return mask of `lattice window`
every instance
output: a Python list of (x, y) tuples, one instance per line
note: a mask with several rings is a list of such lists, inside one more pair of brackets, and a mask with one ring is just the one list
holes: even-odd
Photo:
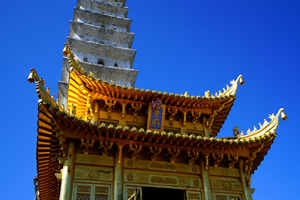
[(242, 200), (240, 197), (234, 196), (229, 196), (229, 200)]
[(241, 200), (243, 199), (239, 196), (231, 195), (227, 195), (221, 194), (223, 195), (216, 195), (216, 200)]
[(111, 193), (109, 185), (101, 185), (77, 183), (77, 184), (74, 185), (73, 198), (71, 199), (78, 200), (109, 200), (111, 195), (109, 194)]
[(201, 200), (201, 192), (193, 192), (187, 191), (186, 195), (187, 193), (187, 200)]
[(91, 192), (91, 185), (77, 185), (76, 198), (76, 200), (90, 200)]
[(101, 186), (97, 185), (95, 187), (95, 200), (108, 200), (109, 194), (109, 187), (105, 186)]

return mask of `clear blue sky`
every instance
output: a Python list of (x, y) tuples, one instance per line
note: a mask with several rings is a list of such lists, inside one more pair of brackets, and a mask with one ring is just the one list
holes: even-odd
[[(232, 128), (237, 125), (244, 131), (256, 125), (273, 112), (277, 112), (280, 107), (284, 107), (288, 116), (288, 121), (281, 121), (277, 132), (278, 136), (267, 156), (253, 176), (252, 187), (256, 188), (254, 200), (266, 200), (299, 199), (299, 181), (300, 177), (298, 116), (299, 112), (299, 66), (300, 38), (299, 17), (300, 2), (296, 0), (217, 0), (188, 1), (170, 0), (128, 0), (129, 17), (133, 19), (132, 30), (137, 35), (133, 46), (138, 50), (134, 66), (140, 70), (136, 86), (140, 88), (144, 88), (181, 93), (188, 91), (192, 95), (203, 95), (206, 90), (217, 91), (221, 89), (240, 73), (244, 75), (246, 84), (238, 90), (237, 99), (231, 112), (220, 133), (221, 137), (232, 135)], [(34, 85), (27, 83), (26, 79), (30, 68), (34, 67), (46, 81), (46, 85), (51, 88), (53, 93), (57, 94), (57, 83), (61, 75), (63, 45), (69, 32), (69, 21), (73, 16), (73, 8), (76, 4), (75, 0), (69, 1), (56, 0), (48, 1), (23, 1), (11, 0), (1, 2), (1, 29), (0, 33), (1, 43), (0, 53), (1, 57), (1, 102), (2, 106), (1, 123), (1, 180), (0, 184), (1, 199), (34, 199), (33, 178), (36, 174), (36, 164), (35, 157), (37, 100)]]

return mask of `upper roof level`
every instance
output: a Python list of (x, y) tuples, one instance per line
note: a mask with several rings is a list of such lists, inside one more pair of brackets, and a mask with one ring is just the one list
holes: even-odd
[[(215, 137), (218, 133), (229, 113), (233, 104), (239, 83), (243, 84), (243, 80), (241, 75), (235, 80), (231, 81), (231, 85), (222, 91), (212, 96), (208, 90), (203, 96), (190, 96), (186, 93), (182, 95), (164, 92), (158, 92), (130, 87), (122, 86), (114, 82), (109, 82), (97, 79), (94, 73), (86, 72), (67, 44), (64, 53), (71, 67), (70, 72), (66, 108), (76, 110), (76, 117), (95, 121), (97, 123), (106, 122), (127, 125), (132, 125), (141, 128), (160, 130), (177, 131), (190, 134)], [(153, 117), (154, 112), (153, 108), (157, 103), (160, 104), (161, 111), (158, 115), (158, 119), (154, 121)], [(153, 128), (153, 123), (157, 123), (159, 126)]]

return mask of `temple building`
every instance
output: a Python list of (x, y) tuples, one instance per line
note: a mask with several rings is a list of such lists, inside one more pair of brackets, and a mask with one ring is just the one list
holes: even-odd
[(251, 200), (254, 191), (251, 187), (251, 177), (263, 160), (275, 138), (279, 120), (287, 118), (283, 109), (269, 116), (270, 119), (246, 132), (233, 128), (232, 137), (216, 138), (234, 103), (238, 86), (244, 83), (241, 74), (224, 89), (212, 95), (209, 91), (200, 96), (191, 96), (187, 93), (179, 94), (134, 88), (137, 71), (132, 68), (136, 50), (131, 49), (134, 34), (129, 32), (131, 20), (127, 18), (128, 9), (125, 5), (125, 0), (78, 0), (77, 6), (74, 10), (74, 19), (70, 22), (71, 30), (63, 51), (63, 62), (62, 79), (59, 83), (58, 97), (56, 101), (45, 86), (45, 82), (33, 68), (28, 77), (29, 82), (35, 83), (38, 100), (37, 147), (37, 178), (35, 179), (36, 199), (45, 200), (134, 200), (166, 199), (181, 200)]

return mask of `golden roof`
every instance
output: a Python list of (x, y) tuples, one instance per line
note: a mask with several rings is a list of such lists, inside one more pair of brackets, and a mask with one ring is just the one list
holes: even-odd
[[(253, 173), (259, 165), (268, 151), (276, 136), (276, 130), (278, 126), (280, 115), (283, 120), (287, 119), (283, 109), (280, 109), (276, 115), (270, 115), (270, 122), (266, 121), (262, 124), (260, 124), (260, 128), (248, 131), (247, 135), (243, 135), (243, 131), (238, 137), (222, 138), (205, 137), (185, 134), (174, 132), (157, 131), (111, 123), (101, 123), (93, 122), (87, 119), (85, 120), (78, 118), (70, 111), (58, 106), (45, 88), (43, 81), (39, 79), (34, 70), (32, 70), (29, 80), (31, 82), (35, 81), (39, 102), (38, 127), (37, 161), (38, 165), (38, 175), (40, 183), (41, 196), (45, 195), (45, 200), (47, 195), (57, 195), (55, 169), (53, 166), (58, 166), (58, 161), (53, 159), (57, 156), (58, 152), (59, 140), (55, 133), (64, 128), (71, 130), (70, 134), (66, 133), (63, 137), (81, 140), (79, 139), (83, 137), (89, 137), (93, 140), (107, 140), (117, 144), (118, 142), (128, 144), (133, 142), (145, 146), (155, 146), (163, 148), (166, 145), (173, 145), (178, 149), (184, 151), (196, 151), (202, 155), (211, 156), (217, 153), (227, 154), (249, 159), (252, 163), (249, 173)], [(111, 133), (109, 138), (104, 137), (106, 131)], [(54, 190), (47, 190), (50, 186)], [(152, 141), (156, 141), (154, 144)]]
[(208, 125), (211, 130), (211, 136), (216, 136), (221, 128), (229, 113), (234, 102), (239, 82), (242, 86), (244, 82), (241, 74), (237, 79), (230, 82), (230, 86), (228, 85), (223, 90), (213, 95), (208, 91), (202, 96), (189, 96), (187, 92), (181, 95), (177, 94), (146, 89), (142, 89), (123, 86), (114, 83), (96, 79), (92, 73), (89, 74), (82, 69), (68, 45), (67, 44), (64, 50), (64, 54), (68, 59), (70, 67), (67, 107), (70, 111), (72, 106), (76, 106), (76, 117), (85, 119), (86, 117), (88, 101), (93, 100), (105, 99), (109, 98), (111, 100), (121, 102), (132, 102), (147, 105), (154, 99), (159, 98), (163, 104), (170, 108), (174, 108), (177, 110), (184, 112), (196, 112), (209, 115)]
[[(68, 105), (65, 107), (58, 104), (49, 93), (49, 90), (45, 89), (43, 80), (39, 78), (35, 70), (31, 70), (28, 80), (35, 83), (39, 100), (38, 107), (37, 165), (40, 195), (40, 200), (58, 199), (59, 195), (58, 181), (56, 176), (59, 171), (60, 164), (58, 159), (62, 153), (62, 138), (77, 140), (83, 142), (82, 138), (87, 138), (91, 141), (107, 141), (113, 144), (129, 145), (134, 143), (143, 147), (169, 148), (173, 148), (199, 159), (205, 158), (207, 167), (209, 166), (208, 159), (217, 162), (216, 158), (225, 157), (231, 162), (235, 162), (240, 159), (246, 160), (247, 165), (245, 171), (249, 174), (253, 173), (264, 158), (275, 138), (280, 116), (286, 120), (284, 109), (280, 109), (276, 115), (270, 115), (270, 122), (266, 121), (260, 125), (259, 129), (248, 130), (246, 134), (242, 131), (237, 137), (223, 138), (205, 137), (200, 135), (186, 134), (181, 132), (171, 131), (156, 131), (144, 128), (114, 123), (106, 123), (94, 121), (83, 117), (85, 112), (88, 94), (92, 95), (96, 98), (101, 97), (106, 97), (120, 99), (123, 101), (138, 101), (144, 103), (148, 103), (153, 97), (159, 97), (164, 104), (171, 106), (177, 106), (183, 109), (195, 109), (214, 108), (211, 110), (217, 110), (215, 119), (212, 126), (217, 128), (213, 129), (213, 137), (217, 134), (228, 114), (234, 101), (238, 83), (243, 83), (241, 76), (231, 82), (231, 86), (226, 89), (222, 92), (216, 95), (210, 95), (208, 91), (203, 97), (191, 97), (187, 95), (177, 95), (140, 89), (129, 88), (111, 83), (94, 79), (92, 74), (88, 75), (81, 71), (80, 67), (72, 57), (72, 53), (68, 52), (69, 61), (73, 67), (70, 73), (68, 100)], [(72, 104), (78, 105), (76, 114), (72, 110)]]

